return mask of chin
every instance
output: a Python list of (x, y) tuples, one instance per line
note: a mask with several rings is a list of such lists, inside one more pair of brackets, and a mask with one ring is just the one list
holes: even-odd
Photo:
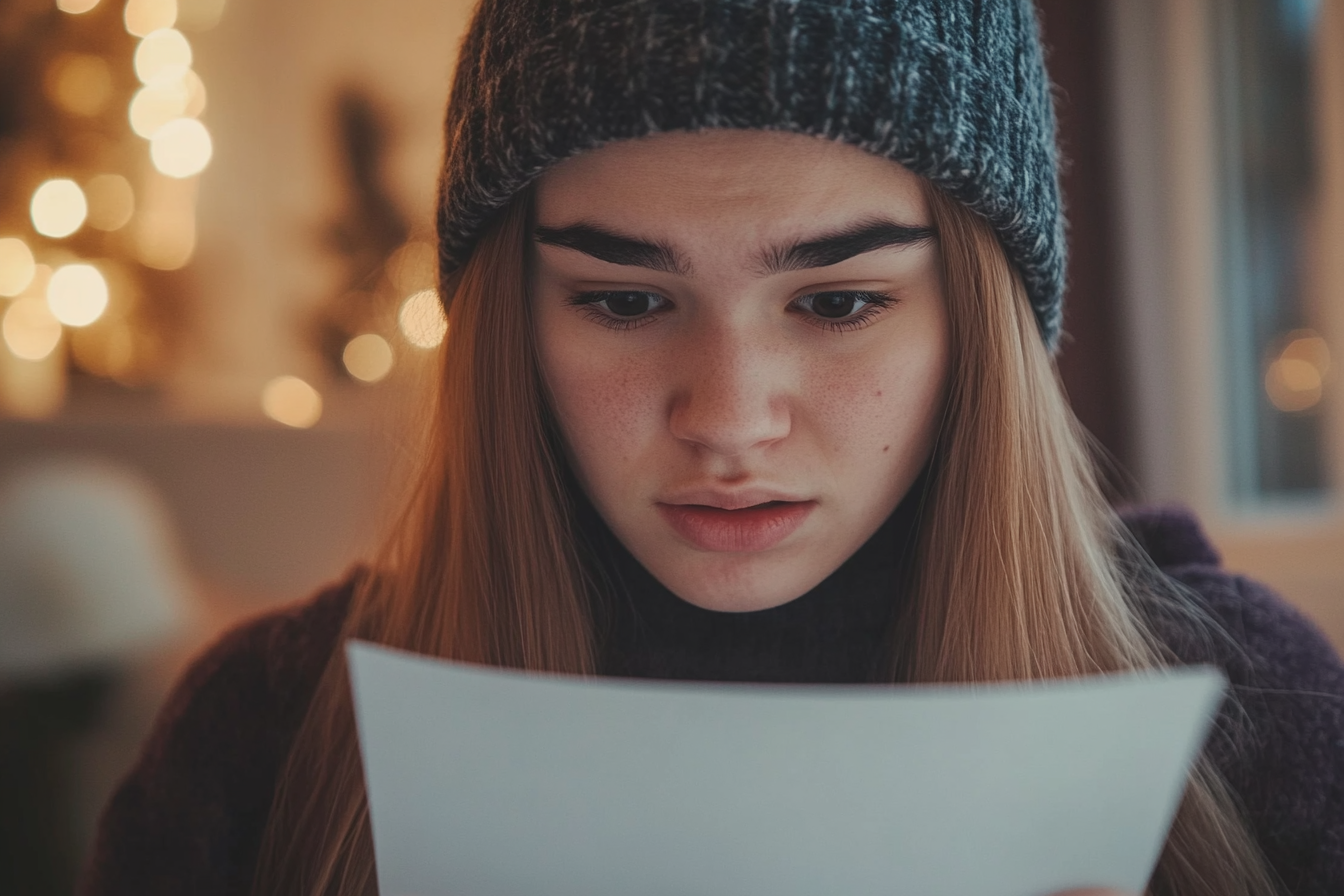
[(800, 597), (825, 579), (830, 569), (815, 574), (796, 563), (783, 563), (779, 557), (740, 557), (716, 558), (712, 564), (695, 564), (696, 567), (662, 581), (682, 600), (706, 610), (735, 613), (759, 611), (781, 606)]

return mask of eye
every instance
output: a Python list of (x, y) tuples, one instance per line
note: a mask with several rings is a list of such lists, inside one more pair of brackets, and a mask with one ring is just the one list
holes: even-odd
[(598, 291), (582, 293), (573, 296), (568, 300), (569, 304), (583, 308), (591, 318), (600, 324), (616, 329), (627, 329), (651, 321), (655, 314), (669, 306), (668, 299), (653, 292), (619, 291)]
[(791, 302), (791, 307), (801, 309), (818, 325), (830, 329), (851, 329), (863, 326), (895, 301), (889, 295), (869, 291), (826, 291), (801, 296)]

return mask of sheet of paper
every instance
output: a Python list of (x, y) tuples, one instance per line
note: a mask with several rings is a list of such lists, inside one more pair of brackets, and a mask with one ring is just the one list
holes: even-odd
[(1225, 688), (1220, 673), (1206, 668), (1045, 684), (945, 687), (708, 685), (538, 676), (440, 661), (352, 642), (350, 664), (382, 896), (1039, 896), (1077, 885), (1107, 885), (1138, 894), (1151, 873), (1189, 769)]

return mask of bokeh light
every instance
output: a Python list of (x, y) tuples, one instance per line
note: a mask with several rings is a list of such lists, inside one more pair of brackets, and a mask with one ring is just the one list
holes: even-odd
[(72, 14), (83, 14), (98, 6), (99, 0), (56, 0), (56, 4), (58, 9), (64, 12)]
[(203, 81), (193, 69), (188, 69), (180, 75), (180, 82), (185, 88), (187, 95), (186, 103), (182, 111), (182, 117), (193, 118), (199, 117), (206, 109), (207, 95)]
[(69, 113), (87, 117), (96, 115), (105, 109), (113, 93), (113, 83), (111, 71), (106, 61), (98, 56), (79, 53), (64, 53), (57, 57), (47, 69), (44, 85), (48, 97), (59, 107)]
[(59, 343), (63, 332), (61, 324), (53, 315), (42, 298), (35, 295), (27, 295), (12, 301), (0, 322), (0, 332), (5, 344), (16, 357), (31, 361), (39, 361), (49, 356)]
[(0, 238), (0, 296), (17, 297), (32, 283), (36, 270), (35, 259), (29, 247), (22, 239), (14, 237)]
[(198, 120), (187, 118), (178, 118), (158, 128), (151, 140), (151, 159), (156, 169), (166, 175), (176, 178), (187, 178), (199, 173), (208, 165), (213, 153), (213, 145), (208, 131)]
[(84, 193), (73, 180), (61, 178), (46, 181), (34, 192), (30, 207), (31, 218), (35, 229), (42, 235), (54, 238), (61, 238), (71, 235), (81, 227), (88, 213), (88, 206)]
[(436, 291), (432, 289), (424, 289), (412, 295), (404, 301), (399, 311), (398, 318), (399, 327), (406, 340), (416, 347), (427, 349), (435, 348), (441, 344), (447, 331), (447, 321), (440, 301)]
[(300, 378), (286, 375), (274, 378), (265, 385), (262, 394), (262, 408), (267, 417), (285, 425), (296, 428), (307, 428), (313, 426), (320, 419), (322, 412), (322, 399), (317, 390)]
[(155, 31), (147, 35), (140, 43), (134, 55), (134, 67), (137, 75), (141, 82), (147, 84), (156, 78), (174, 70), (183, 71), (191, 67), (193, 57), (191, 47), (184, 35), (173, 29), (168, 28)]
[(101, 174), (91, 179), (85, 186), (85, 192), (89, 208), (87, 221), (90, 226), (103, 231), (115, 231), (126, 225), (134, 214), (135, 204), (134, 191), (126, 178), (116, 174)]
[(142, 38), (157, 30), (171, 28), (175, 25), (178, 15), (178, 6), (176, 0), (128, 0), (124, 12), (124, 22), (127, 31), (134, 36)]
[(74, 327), (86, 326), (97, 320), (107, 308), (109, 297), (108, 284), (101, 272), (92, 265), (84, 263), (64, 265), (54, 271), (46, 290), (48, 307), (55, 318), (62, 323)]
[(370, 383), (379, 381), (385, 378), (392, 368), (394, 360), (392, 349), (386, 340), (378, 334), (367, 333), (355, 337), (346, 345), (342, 357), (346, 369), (354, 378)]
[(156, 78), (137, 92), (130, 103), (128, 115), (132, 130), (140, 137), (150, 139), (159, 128), (182, 115), (187, 99), (186, 90), (181, 78), (171, 72)]
[(151, 139), (162, 126), (178, 118), (194, 118), (204, 111), (206, 99), (205, 88), (199, 76), (190, 69), (171, 69), (156, 77), (138, 91), (132, 100), (129, 110), (129, 119), (134, 133), (146, 139)]
[(1323, 395), (1325, 380), (1330, 368), (1330, 355), (1327, 342), (1312, 330), (1293, 330), (1280, 340), (1283, 348), (1267, 367), (1264, 384), (1267, 396), (1275, 408), (1286, 413), (1297, 413), (1312, 409), (1318, 405)]

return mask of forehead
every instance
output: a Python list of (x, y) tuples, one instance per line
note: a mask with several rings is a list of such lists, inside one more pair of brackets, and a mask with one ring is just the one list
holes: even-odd
[(930, 219), (920, 179), (901, 166), (853, 146), (804, 135), (770, 131), (716, 130), (697, 133), (677, 132), (616, 142), (566, 160), (546, 172), (536, 183), (537, 221), (546, 226), (568, 225), (580, 220), (647, 232), (650, 226), (664, 232), (688, 226), (701, 234), (729, 232), (739, 237), (766, 238), (846, 225), (857, 218), (886, 218), (912, 225), (926, 225)]

